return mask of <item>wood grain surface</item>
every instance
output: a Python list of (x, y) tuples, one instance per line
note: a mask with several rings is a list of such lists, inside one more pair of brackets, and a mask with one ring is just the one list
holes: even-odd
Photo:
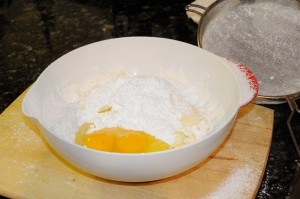
[[(193, 168), (181, 174), (162, 180), (143, 183), (128, 183), (109, 181), (86, 173), (72, 166), (56, 153), (46, 142), (35, 125), (30, 122), (22, 113), (21, 104), (26, 91), (14, 101), (0, 116), (0, 195), (12, 198), (47, 198), (51, 199), (66, 198), (134, 198), (150, 198), (167, 199), (186, 198), (197, 199), (205, 197), (213, 199), (214, 194), (224, 196), (228, 195), (245, 198), (254, 198), (259, 188), (264, 172), (270, 148), (273, 124), (273, 111), (263, 107), (251, 104), (240, 110), (235, 124), (230, 134), (221, 146), (208, 158)], [(239, 195), (233, 193), (239, 191)]]

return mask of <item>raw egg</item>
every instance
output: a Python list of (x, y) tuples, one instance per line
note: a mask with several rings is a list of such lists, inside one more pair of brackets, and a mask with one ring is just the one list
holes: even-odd
[(158, 139), (151, 135), (142, 131), (130, 130), (125, 129), (117, 127), (113, 128), (104, 128), (87, 134), (91, 124), (86, 123), (81, 126), (76, 134), (75, 143), (91, 149), (99, 150), (103, 151), (123, 153), (145, 153), (166, 150), (170, 148), (169, 144), (163, 141)]

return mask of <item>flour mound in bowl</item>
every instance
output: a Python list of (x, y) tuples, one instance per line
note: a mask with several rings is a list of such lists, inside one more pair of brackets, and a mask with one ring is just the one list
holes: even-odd
[(91, 89), (76, 103), (72, 105), (68, 113), (53, 129), (54, 133), (64, 132), (64, 138), (74, 142), (76, 129), (86, 123), (90, 123), (90, 129), (86, 132), (91, 133), (98, 130), (108, 128), (121, 128), (125, 129), (145, 132), (165, 142), (174, 148), (202, 139), (208, 133), (212, 130), (216, 114), (219, 117), (222, 110), (216, 102), (208, 97), (206, 93), (197, 91), (196, 89), (180, 83), (177, 81), (154, 75), (122, 75), (99, 86), (96, 86)]

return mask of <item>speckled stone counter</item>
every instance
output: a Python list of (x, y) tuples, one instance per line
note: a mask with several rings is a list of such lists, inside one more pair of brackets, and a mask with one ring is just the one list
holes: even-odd
[[(106, 0), (63, 0), (59, 1), (51, 0), (37, 0), (33, 1), (23, 0), (0, 0), (0, 112), (4, 111), (18, 96), (36, 80), (39, 75), (50, 63), (64, 54), (78, 47), (94, 42), (112, 38), (130, 36), (153, 36), (174, 39), (196, 45), (196, 33), (197, 25), (186, 17), (185, 6), (191, 2), (190, 0), (167, 0), (163, 1), (153, 0), (145, 0), (141, 1), (135, 0), (112, 1)], [(256, 198), (285, 198), (288, 194), (299, 159), (297, 155), (286, 124), (290, 109), (287, 104), (266, 106), (275, 110), (275, 120), (272, 144), (268, 163), (262, 184)], [(300, 140), (300, 116), (296, 114), (292, 122), (293, 130), (298, 133), (297, 139)]]

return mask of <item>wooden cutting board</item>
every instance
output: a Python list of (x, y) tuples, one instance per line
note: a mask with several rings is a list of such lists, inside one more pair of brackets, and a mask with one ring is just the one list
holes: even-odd
[(211, 198), (215, 197), (219, 198), (254, 198), (261, 183), (269, 152), (271, 142), (273, 122), (273, 111), (263, 107), (251, 104), (240, 110), (235, 124), (230, 134), (221, 146), (207, 159), (188, 171), (173, 177), (162, 180), (144, 183), (126, 183), (110, 181), (90, 175), (72, 166), (56, 153), (44, 140), (36, 126), (29, 121), (22, 113), (21, 104), (26, 91), (15, 101), (0, 115), (0, 195), (12, 198), (46, 198), (50, 199), (67, 198), (135, 198), (154, 198), (158, 199), (177, 198)]

